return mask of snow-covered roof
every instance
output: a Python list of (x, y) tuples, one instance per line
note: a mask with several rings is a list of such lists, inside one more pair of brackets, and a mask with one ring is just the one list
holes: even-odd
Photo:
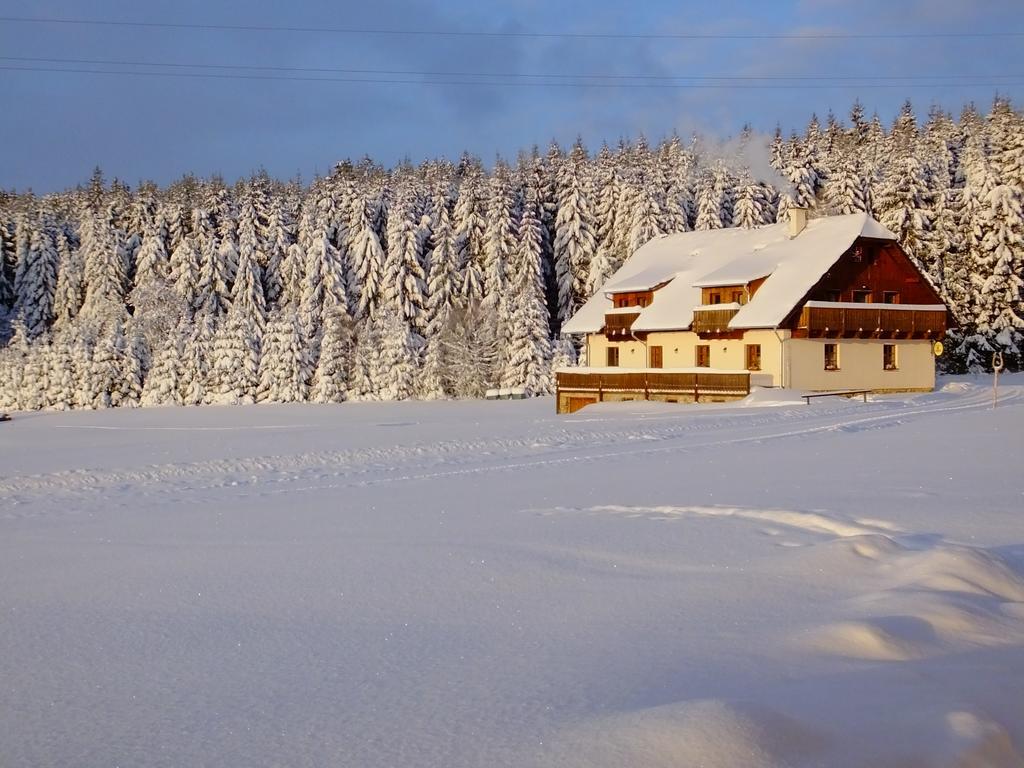
[(796, 238), (790, 238), (788, 224), (782, 223), (749, 229), (725, 229), (680, 233), (656, 238), (638, 249), (598, 292), (562, 328), (567, 333), (596, 333), (604, 324), (604, 315), (613, 304), (607, 294), (651, 289), (668, 281), (656, 294), (653, 303), (642, 309), (632, 327), (636, 332), (687, 328), (692, 322), (693, 308), (701, 303), (701, 287), (744, 284), (759, 278), (767, 278), (750, 301), (742, 307), (730, 323), (731, 328), (777, 327), (816, 282), (859, 237), (896, 241), (897, 237), (865, 213), (811, 219)]

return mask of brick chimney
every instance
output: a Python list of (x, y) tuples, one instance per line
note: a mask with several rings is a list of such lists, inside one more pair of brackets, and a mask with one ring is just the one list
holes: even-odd
[(801, 207), (795, 206), (788, 209), (789, 227), (789, 238), (792, 239), (797, 237), (806, 227), (808, 210), (806, 207)]

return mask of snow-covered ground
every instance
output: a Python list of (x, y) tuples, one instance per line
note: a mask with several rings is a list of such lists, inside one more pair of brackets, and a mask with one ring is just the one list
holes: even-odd
[(743, 406), (604, 405), (557, 417), (551, 400), (279, 406), (21, 414), (0, 427), (0, 760), (3, 766), (842, 766), (1024, 766), (1024, 380), (1010, 377), (994, 412), (986, 380), (949, 380), (933, 395), (881, 397), (870, 403), (823, 398), (808, 406), (759, 393)]

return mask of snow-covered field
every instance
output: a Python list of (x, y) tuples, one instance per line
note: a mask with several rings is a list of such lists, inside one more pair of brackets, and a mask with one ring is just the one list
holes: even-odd
[(872, 766), (1024, 766), (1024, 379), (1008, 378), (999, 410), (991, 410), (987, 380), (947, 380), (935, 394), (775, 404), (762, 394), (744, 407), (617, 404), (556, 417), (551, 400), (246, 407), (22, 414), (0, 428), (0, 760), (2, 766)]

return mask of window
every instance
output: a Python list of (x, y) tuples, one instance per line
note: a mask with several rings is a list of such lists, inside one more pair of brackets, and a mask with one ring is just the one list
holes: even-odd
[(732, 291), (731, 298), (731, 302), (739, 304), (742, 304), (744, 295), (743, 291)]
[(853, 302), (858, 303), (872, 303), (872, 292), (869, 290), (853, 290)]
[(833, 302), (837, 302), (841, 301), (841, 291), (832, 289), (826, 291), (826, 301)]
[(824, 346), (824, 369), (831, 371), (839, 370), (838, 344), (834, 343), (826, 343)]
[(696, 345), (696, 367), (710, 367), (710, 345)]
[(890, 371), (898, 369), (897, 350), (895, 344), (885, 344), (883, 347), (883, 366), (884, 370)]
[(616, 347), (608, 347), (607, 350), (606, 365), (609, 367), (617, 367), (619, 364), (619, 349)]
[(896, 291), (883, 291), (883, 303), (888, 304), (899, 304), (899, 293)]
[(746, 354), (746, 369), (752, 371), (757, 371), (761, 370), (761, 345), (757, 344), (749, 344), (745, 346)]
[(717, 292), (710, 293), (710, 304), (721, 304), (721, 293)]
[(645, 307), (647, 303), (646, 298), (644, 297), (639, 297), (637, 300), (637, 306), (641, 307)]
[(662, 346), (649, 346), (650, 366), (652, 368), (663, 368), (663, 350)]

